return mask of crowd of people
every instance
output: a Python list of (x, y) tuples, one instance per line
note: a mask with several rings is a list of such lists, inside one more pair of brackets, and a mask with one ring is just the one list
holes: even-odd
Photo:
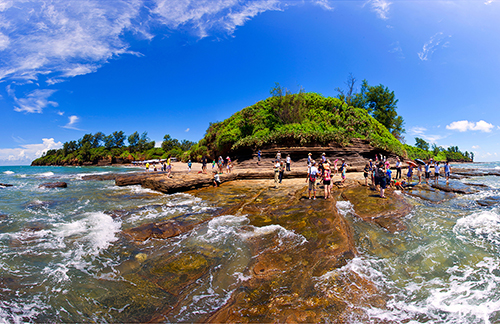
[[(436, 185), (439, 181), (441, 165), (439, 161), (433, 161), (433, 159), (426, 161), (418, 159), (414, 161), (407, 161), (408, 166), (408, 170), (405, 178), (403, 178), (401, 173), (402, 163), (398, 156), (396, 159), (396, 176), (392, 179), (392, 171), (389, 162), (381, 156), (381, 159), (374, 162), (370, 159), (364, 169), (365, 185), (368, 186), (368, 179), (371, 178), (371, 185), (375, 187), (380, 193), (380, 198), (385, 198), (385, 190), (388, 186), (399, 190), (403, 190), (412, 183), (414, 174), (418, 180), (417, 186), (422, 183), (422, 174), (424, 171), (424, 180), (428, 186), (432, 175), (430, 168), (434, 167), (434, 180)], [(444, 173), (446, 180), (448, 185), (451, 172), (451, 166), (447, 160), (444, 164)]]
[[(383, 155), (376, 154), (374, 160), (369, 159), (363, 170), (363, 174), (365, 181), (365, 186), (370, 186), (379, 192), (381, 198), (386, 198), (385, 191), (388, 187), (403, 190), (411, 185), (414, 177), (418, 180), (417, 186), (424, 182), (429, 185), (433, 175), (436, 185), (439, 180), (441, 167), (448, 185), (451, 172), (451, 167), (448, 161), (442, 163), (431, 159), (427, 161), (419, 160), (405, 162), (409, 166), (405, 177), (401, 176), (403, 164), (399, 157), (396, 158), (395, 169), (396, 173), (394, 179), (390, 163)], [(317, 187), (322, 183), (324, 187), (324, 198), (327, 199), (331, 197), (332, 182), (335, 176), (340, 176), (340, 186), (346, 182), (348, 165), (344, 159), (335, 159), (332, 163), (324, 152), (317, 161), (312, 158), (312, 153), (308, 153), (307, 168), (308, 199), (316, 199)], [(275, 189), (283, 182), (285, 171), (291, 171), (291, 158), (289, 153), (284, 159), (280, 150), (278, 151), (273, 162)], [(233, 165), (230, 157), (219, 156), (217, 160), (213, 160), (212, 164), (213, 182), (214, 186), (219, 186), (221, 182), (219, 174), (232, 172)], [(168, 172), (166, 176), (171, 177), (172, 167), (172, 160), (170, 154), (167, 159), (161, 162), (145, 163), (146, 172), (155, 171)], [(207, 156), (202, 156), (202, 173), (207, 174)], [(192, 163), (190, 159), (187, 164), (189, 173), (192, 168)], [(259, 166), (262, 152), (258, 150), (258, 162)], [(432, 166), (435, 173), (430, 172)]]

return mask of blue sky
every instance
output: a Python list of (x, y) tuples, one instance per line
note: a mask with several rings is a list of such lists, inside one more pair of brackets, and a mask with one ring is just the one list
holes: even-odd
[(382, 84), (394, 92), (398, 101), (398, 112), (405, 120), (405, 141), (413, 145), (417, 136), (443, 147), (458, 145), (461, 151), (475, 151), (476, 161), (500, 161), (500, 22), (500, 0), (438, 1), (369, 0), (365, 1), (193, 0), (140, 0), (16, 1), (0, 0), (0, 165), (28, 163), (48, 149), (60, 147), (64, 142), (81, 138), (86, 133), (123, 131), (127, 134), (147, 131), (150, 138), (159, 144), (166, 133), (174, 138), (196, 141), (202, 138), (210, 122), (223, 120), (239, 110), (267, 97), (275, 81), (295, 92), (301, 88), (327, 96), (337, 96), (336, 87), (344, 87), (350, 73), (356, 78), (358, 88), (364, 78), (371, 85)]

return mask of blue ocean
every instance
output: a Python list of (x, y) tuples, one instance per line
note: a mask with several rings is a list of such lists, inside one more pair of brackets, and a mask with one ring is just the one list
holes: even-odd
[[(135, 168), (113, 167), (53, 167), (1, 166), (0, 183), (14, 185), (0, 188), (0, 322), (11, 323), (38, 322), (123, 322), (125, 314), (136, 314), (143, 298), (151, 304), (157, 296), (148, 294), (153, 288), (131, 285), (124, 273), (130, 273), (135, 265), (130, 259), (164, 253), (182, 253), (183, 249), (199, 241), (215, 246), (232, 263), (213, 267), (209, 280), (198, 283), (176, 313), (164, 320), (168, 322), (196, 322), (201, 316), (222, 306), (229, 298), (238, 282), (245, 279), (241, 275), (250, 257), (238, 235), (243, 230), (244, 216), (215, 218), (199, 229), (171, 241), (149, 242), (142, 246), (132, 245), (122, 238), (120, 233), (125, 229), (186, 215), (201, 220), (210, 218), (218, 208), (217, 204), (186, 193), (166, 195), (136, 186), (118, 187), (111, 181), (83, 181), (83, 175), (134, 172), (144, 172)], [(340, 276), (351, 271), (373, 282), (384, 295), (387, 302), (384, 308), (360, 308), (349, 320), (354, 323), (500, 323), (500, 209), (497, 205), (482, 207), (477, 200), (500, 195), (500, 177), (486, 176), (460, 180), (486, 185), (487, 189), (468, 195), (462, 195), (440, 204), (435, 204), (407, 196), (414, 209), (404, 220), (408, 230), (392, 234), (375, 225), (361, 221), (353, 215), (350, 201), (337, 201), (337, 208), (352, 225), (359, 255), (331, 275)], [(500, 162), (457, 165), (453, 168), (500, 169)], [(68, 188), (47, 189), (39, 186), (44, 182), (67, 181)], [(318, 279), (317, 285), (325, 285), (329, 282), (327, 277)], [(334, 287), (325, 286), (333, 293), (337, 293)]]

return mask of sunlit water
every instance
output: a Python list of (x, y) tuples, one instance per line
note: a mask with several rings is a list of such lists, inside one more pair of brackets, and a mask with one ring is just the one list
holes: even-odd
[[(101, 167), (0, 167), (0, 182), (15, 185), (0, 190), (0, 322), (114, 322), (151, 320), (151, 313), (165, 311), (163, 304), (176, 310), (162, 320), (170, 322), (196, 321), (225, 304), (241, 281), (245, 281), (244, 270), (252, 256), (245, 242), (251, 236), (275, 233), (287, 243), (301, 245), (304, 238), (277, 225), (258, 227), (247, 226), (249, 220), (245, 215), (210, 218), (220, 209), (215, 198), (206, 200), (187, 194), (164, 195), (135, 186), (117, 188), (112, 181), (81, 181), (82, 175), (91, 173), (132, 172), (136, 169)], [(439, 205), (408, 197), (415, 209), (405, 219), (407, 231), (391, 234), (376, 225), (363, 222), (352, 216), (352, 205), (346, 201), (337, 202), (337, 208), (353, 225), (359, 255), (344, 267), (335, 271), (338, 276), (352, 271), (373, 281), (386, 298), (388, 304), (382, 309), (371, 307), (352, 315), (351, 323), (378, 322), (435, 323), (500, 323), (500, 207), (480, 207), (475, 200), (500, 195), (500, 177), (478, 177), (465, 181), (486, 184), (491, 188), (472, 195), (461, 196)], [(167, 302), (178, 292), (166, 294), (163, 290), (138, 283), (136, 262), (142, 254), (152, 261), (186, 255), (203, 248), (214, 262), (210, 266), (209, 273), (183, 294), (181, 301)], [(174, 218), (201, 221), (208, 220), (190, 232), (169, 240), (151, 240), (143, 244), (133, 244), (121, 235), (123, 230), (145, 224)], [(37, 187), (43, 182), (67, 181), (68, 189), (46, 189)], [(472, 165), (472, 167), (499, 169), (500, 163)], [(224, 198), (237, 202), (244, 193), (239, 192)], [(317, 285), (326, 285), (328, 275), (317, 279)]]

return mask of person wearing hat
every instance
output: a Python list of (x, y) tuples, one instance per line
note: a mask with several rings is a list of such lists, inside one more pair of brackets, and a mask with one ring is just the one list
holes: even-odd
[(325, 163), (327, 159), (326, 158), (326, 154), (324, 153), (322, 153), (322, 162)]
[(311, 165), (312, 159), (312, 155), (310, 152), (308, 155), (308, 159), (307, 162), (309, 168)]
[(289, 153), (286, 158), (286, 171), (291, 171), (291, 167), (290, 169), (291, 163), (291, 158)]
[(313, 191), (314, 195), (314, 201), (316, 198), (316, 179), (318, 174), (318, 170), (315, 165), (316, 165), (315, 161), (311, 160), (311, 166), (308, 171), (308, 175), (306, 181), (308, 184), (308, 198), (311, 199), (311, 191)]

